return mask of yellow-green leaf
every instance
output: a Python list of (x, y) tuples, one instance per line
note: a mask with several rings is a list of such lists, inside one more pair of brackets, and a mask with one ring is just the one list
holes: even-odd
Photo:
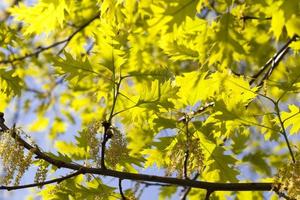
[(65, 18), (65, 14), (68, 9), (67, 2), (64, 0), (41, 0), (33, 6), (28, 6), (23, 3), (19, 3), (19, 5), (12, 8), (10, 11), (15, 18), (16, 16), (16, 20), (23, 21), (26, 25), (26, 29), (25, 34), (31, 34), (36, 33), (34, 34), (48, 33), (54, 30), (59, 27), (62, 27)]
[(42, 131), (47, 128), (47, 127), (49, 123), (49, 118), (39, 115), (38, 115), (35, 121), (29, 126), (29, 130), (35, 132)]
[(272, 30), (275, 36), (276, 40), (278, 40), (282, 32), (283, 28), (285, 24), (284, 12), (282, 10), (278, 10), (278, 11), (273, 13), (272, 17), (271, 26), (271, 32)]
[(291, 104), (293, 105), (289, 105), (289, 111), (287, 112), (282, 112), (282, 120), (284, 121), (284, 125), (287, 127), (291, 126), (290, 132), (291, 134), (295, 134), (299, 132), (300, 130), (300, 108), (298, 106)]

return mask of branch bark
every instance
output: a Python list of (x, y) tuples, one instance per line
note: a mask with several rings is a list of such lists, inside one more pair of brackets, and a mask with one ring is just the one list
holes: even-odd
[(105, 162), (105, 158), (106, 144), (111, 137), (112, 137), (112, 133), (109, 133), (109, 131), (111, 127), (111, 123), (106, 121), (105, 120), (102, 124), (102, 125), (104, 128), (104, 133), (101, 145), (101, 167), (102, 169), (106, 169)]
[(23, 189), (27, 188), (38, 187), (39, 187), (50, 184), (55, 183), (59, 183), (70, 178), (77, 176), (83, 173), (80, 170), (76, 172), (62, 177), (42, 182), (30, 184), (15, 186), (0, 186), (0, 190), (9, 190), (7, 191)]
[[(191, 187), (186, 187), (188, 188), (184, 188), (186, 189), (184, 190), (182, 195), (181, 196), (180, 200), (185, 200), (191, 189)], [(197, 180), (197, 179), (199, 175), (199, 173), (197, 173), (192, 180)]]
[(207, 190), (205, 198), (205, 200), (209, 200), (210, 198), (211, 193), (212, 195), (213, 190)]
[[(79, 171), (83, 174), (87, 173), (113, 177), (117, 178), (130, 180), (137, 181), (142, 181), (159, 183), (168, 184), (187, 187), (204, 189), (208, 191), (271, 191), (274, 183), (270, 182), (266, 183), (257, 182), (247, 183), (220, 183), (200, 181), (186, 179), (182, 179), (170, 177), (157, 176), (144, 174), (137, 174), (112, 170), (109, 169), (99, 168), (86, 167), (79, 164), (67, 162), (53, 158), (46, 153), (42, 152), (38, 146), (33, 146), (24, 140), (12, 129), (12, 137), (21, 145), (26, 149), (31, 151), (35, 154), (37, 158), (44, 160), (49, 163), (59, 168), (65, 168), (74, 170)], [(0, 126), (2, 129), (2, 131), (7, 131), (11, 130), (4, 124), (4, 117), (3, 113), (0, 113)]]
[(280, 124), (282, 131), (280, 132), (284, 137), (286, 143), (290, 154), (292, 159), (293, 163), (296, 163), (296, 160), (292, 149), (290, 143), (288, 139), (287, 133), (285, 129), (285, 127), (283, 121), (281, 117), (279, 106), (276, 102), (275, 107), (276, 114), (280, 123)]
[[(286, 43), (279, 51), (275, 53), (273, 57), (269, 59), (266, 63), (257, 73), (252, 76), (252, 80), (250, 81), (250, 85), (252, 85), (257, 79), (265, 70), (269, 69), (264, 75), (260, 81), (258, 82), (257, 86), (261, 86), (265, 80), (269, 78), (274, 70), (278, 65), (279, 63), (287, 53), (289, 49), (289, 45), (294, 41), (296, 40), (298, 36), (296, 35), (293, 36), (293, 37), (289, 39)], [(269, 67), (271, 65), (270, 69)]]

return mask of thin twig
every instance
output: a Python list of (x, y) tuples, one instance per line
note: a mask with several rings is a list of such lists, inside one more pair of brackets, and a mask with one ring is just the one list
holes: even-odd
[[(180, 200), (185, 200), (191, 189), (191, 187), (187, 187), (183, 192), (182, 196), (181, 196)], [(197, 180), (198, 176), (199, 178), (199, 173), (196, 173), (193, 179), (191, 180)]]
[(209, 200), (210, 196), (213, 192), (212, 190), (207, 190), (205, 198), (205, 200)]
[(54, 43), (48, 46), (44, 47), (40, 47), (36, 49), (37, 50), (31, 53), (27, 54), (26, 54), (23, 56), (17, 57), (12, 59), (4, 60), (0, 60), (0, 64), (4, 64), (13, 63), (17, 61), (20, 61), (30, 57), (36, 56), (36, 57), (41, 53), (47, 50), (57, 46), (61, 44), (65, 43), (64, 47), (61, 49), (60, 49), (59, 53), (63, 51), (63, 50), (77, 33), (78, 33), (84, 29), (95, 20), (100, 17), (100, 13), (97, 13), (96, 15), (87, 21), (83, 24), (75, 31), (69, 36), (65, 39)]
[(298, 115), (299, 113), (300, 115), (300, 111), (286, 118), (282, 121), (284, 123), (288, 120)]
[(111, 137), (112, 137), (112, 133), (109, 133), (109, 131), (111, 127), (111, 123), (106, 121), (105, 120), (102, 124), (102, 125), (104, 128), (104, 133), (101, 145), (101, 167), (102, 169), (106, 169), (105, 162), (105, 156), (106, 144)]
[(189, 151), (187, 148), (184, 155), (184, 164), (183, 169), (184, 179), (188, 179), (187, 171), (188, 171), (187, 167), (188, 167)]
[(189, 127), (189, 123), (190, 119), (188, 115), (186, 115), (185, 120), (186, 118), (185, 122), (185, 126), (186, 130), (185, 129), (186, 137), (186, 141), (184, 157), (183, 169), (183, 173), (184, 179), (188, 179), (188, 173), (187, 175), (188, 167), (189, 152), (190, 144), (190, 138)]
[(135, 104), (135, 105), (125, 108), (122, 110), (118, 111), (114, 113), (113, 113), (112, 117), (113, 117), (119, 114), (129, 110), (138, 106), (139, 105), (141, 104)]
[(114, 93), (112, 106), (108, 122), (112, 123), (111, 122), (112, 118), (117, 114), (114, 114), (114, 110), (117, 102), (117, 99), (119, 95), (119, 91), (121, 83), (123, 79), (121, 78), (120, 78), (116, 86), (116, 89), (114, 85)]
[(197, 115), (203, 114), (207, 109), (214, 106), (215, 104), (214, 102), (210, 102), (208, 103), (207, 103), (203, 106), (202, 106), (198, 109), (196, 111), (192, 111), (191, 113), (186, 114), (177, 121), (181, 122), (186, 122), (187, 118), (187, 117), (191, 119)]
[(280, 110), (278, 104), (275, 104), (275, 108), (276, 114), (280, 123), (281, 129), (282, 129), (281, 133), (284, 137), (286, 143), (290, 154), (292, 158), (293, 163), (295, 163), (296, 162), (295, 157), (293, 152), (289, 141), (287, 135), (283, 121), (281, 117)]
[[(104, 134), (101, 147), (101, 168), (106, 169), (105, 164), (105, 156), (106, 144), (109, 139), (113, 136), (112, 133), (107, 132), (110, 130), (111, 130), (111, 124), (113, 117), (115, 107), (119, 93), (120, 86), (122, 81), (121, 74), (118, 82), (115, 87), (115, 85), (113, 85), (113, 101), (111, 110), (110, 115), (108, 121), (104, 121), (102, 124), (104, 128)], [(116, 80), (115, 70), (114, 61), (113, 51), (112, 53), (113, 72), (113, 80), (114, 84)]]
[(265, 64), (257, 73), (252, 76), (252, 80), (250, 81), (250, 85), (252, 85), (263, 72), (272, 64), (271, 68), (268, 71), (260, 81), (258, 84), (259, 86), (269, 77), (276, 67), (286, 54), (287, 53), (289, 49), (289, 45), (294, 41), (296, 40), (298, 36), (296, 35), (293, 36), (293, 37), (289, 39), (285, 45), (277, 52), (273, 55), (273, 57), (268, 60)]
[[(185, 129), (186, 135), (186, 144), (184, 158), (183, 171), (184, 179), (189, 179), (188, 174), (188, 163), (189, 155), (190, 141), (191, 135), (190, 137), (189, 127), (189, 123), (191, 119), (190, 119), (188, 115), (186, 115), (185, 118), (185, 125), (186, 131)], [(183, 196), (182, 194), (181, 200), (186, 200), (186, 195), (187, 197), (188, 192), (185, 191), (188, 191), (190, 187), (184, 187), (183, 192)]]
[(122, 180), (123, 179), (119, 178), (119, 184), (118, 182), (119, 190), (120, 194), (122, 198), (122, 200), (127, 200), (127, 199), (124, 194), (123, 192), (122, 185)]
[(248, 20), (263, 20), (261, 21), (266, 20), (270, 20), (273, 18), (271, 17), (267, 17), (263, 18), (252, 16), (244, 16), (240, 18), (245, 21)]
[(0, 190), (9, 190), (7, 191), (23, 189), (27, 188), (38, 187), (39, 187), (50, 184), (55, 183), (59, 183), (70, 178), (77, 176), (83, 173), (80, 170), (76, 172), (62, 177), (42, 182), (41, 182), (30, 184), (15, 186), (0, 186)]
[(166, 187), (170, 187), (174, 185), (169, 184), (155, 183), (151, 183), (143, 181), (139, 181), (140, 184), (144, 184), (146, 187), (153, 186)]

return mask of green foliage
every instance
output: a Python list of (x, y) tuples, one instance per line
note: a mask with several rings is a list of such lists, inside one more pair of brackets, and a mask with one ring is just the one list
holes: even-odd
[[(107, 168), (124, 172), (141, 173), (150, 168), (158, 168), (168, 176), (192, 179), (194, 174), (199, 174), (197, 180), (216, 182), (241, 182), (273, 180), (275, 175), (299, 149), (300, 115), (299, 102), (300, 80), (299, 66), (300, 4), (298, 0), (246, 0), (242, 1), (220, 0), (97, 0), (40, 0), (30, 5), (23, 3), (14, 4), (3, 13), (4, 19), (0, 26), (0, 112), (20, 111), (24, 114), (35, 114), (35, 119), (27, 125), (28, 131), (46, 135), (52, 150), (47, 155), (68, 163), (77, 162), (87, 167), (102, 168), (101, 153), (105, 145), (106, 154), (105, 164)], [(99, 178), (85, 174), (64, 181), (56, 185), (45, 185), (38, 195), (43, 199), (111, 199), (120, 197), (118, 190)], [(261, 192), (219, 192), (212, 193), (211, 199), (263, 199)], [(37, 182), (41, 182), (51, 175), (56, 177), (57, 165), (43, 164), (39, 157), (34, 163), (38, 164)], [(292, 177), (295, 182), (300, 178), (290, 173), (281, 173), (279, 180), (288, 184), (288, 189), (279, 191), (298, 197), (291, 189), (298, 191), (300, 186), (289, 185), (287, 178)], [(159, 199), (167, 199), (180, 190), (176, 187), (164, 187), (160, 189)], [(190, 199), (205, 198), (204, 190), (192, 189), (188, 195)], [(4, 155), (0, 157), (11, 169), (13, 155)], [(106, 134), (103, 122), (109, 123), (110, 138), (105, 141)], [(8, 182), (14, 179), (19, 183), (20, 177), (10, 171)], [(29, 165), (28, 159), (25, 167), (18, 163), (22, 175)], [(250, 180), (243, 170), (245, 165), (254, 179)], [(127, 194), (132, 197), (143, 190), (134, 191), (128, 190)], [(295, 170), (299, 161), (288, 166), (288, 170)], [(275, 55), (285, 44), (289, 47)], [(22, 160), (26, 160), (21, 148), (17, 155), (23, 155)], [(8, 146), (1, 141), (3, 147)]]
[(58, 59), (54, 61), (54, 66), (57, 66), (61, 68), (61, 74), (67, 75), (67, 79), (70, 80), (74, 79), (72, 78), (77, 78), (78, 81), (91, 74), (92, 73), (94, 73), (92, 69), (92, 67), (88, 60), (83, 61), (79, 60), (75, 60), (72, 56), (72, 55), (66, 52), (65, 53), (65, 59)]
[(39, 195), (46, 199), (56, 200), (63, 199), (81, 199), (83, 198), (88, 200), (97, 199), (111, 199), (110, 196), (114, 196), (113, 192), (114, 188), (113, 187), (109, 187), (103, 184), (101, 180), (97, 178), (92, 181), (89, 181), (85, 180), (83, 176), (78, 176), (78, 177), (70, 179), (67, 180), (57, 185), (53, 185), (49, 186), (43, 190), (41, 191)]
[(286, 127), (292, 126), (291, 130), (290, 131), (291, 134), (295, 134), (299, 132), (300, 130), (300, 112), (300, 108), (295, 105), (289, 105), (289, 112), (283, 112), (282, 115), (283, 119), (286, 123)]
[(63, 25), (64, 19), (65, 11), (68, 11), (68, 1), (50, 0), (51, 1), (44, 0), (32, 7), (29, 7), (22, 3), (17, 7), (11, 8), (10, 12), (14, 13), (16, 19), (22, 21), (27, 25), (26, 29), (25, 34), (34, 34), (48, 33), (58, 27)]
[(5, 69), (1, 69), (0, 67), (0, 77), (1, 93), (3, 93), (7, 95), (8, 96), (14, 96), (19, 95), (21, 94), (22, 86), (22, 79), (16, 75), (15, 70), (11, 70), (7, 71)]

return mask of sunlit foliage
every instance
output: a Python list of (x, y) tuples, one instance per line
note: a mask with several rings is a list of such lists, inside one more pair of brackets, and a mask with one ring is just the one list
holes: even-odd
[[(25, 125), (12, 131), (1, 131), (0, 153), (5, 172), (1, 182), (6, 185), (12, 184), (19, 185), (24, 172), (32, 166), (36, 170), (35, 183), (42, 183), (49, 177), (55, 177), (59, 167), (34, 157), (34, 151), (27, 151), (11, 136), (16, 132), (35, 147), (36, 143), (25, 135), (44, 135), (52, 149), (46, 154), (67, 162), (74, 162), (90, 167), (111, 169), (123, 172), (141, 173), (150, 168), (162, 171), (167, 176), (213, 182), (274, 182), (274, 192), (213, 192), (210, 197), (214, 199), (262, 199), (264, 195), (275, 199), (281, 196), (299, 199), (299, 159), (300, 103), (300, 58), (298, 53), (300, 49), (300, 1), (294, 0), (106, 0), (39, 0), (35, 1), (3, 1), (8, 7), (1, 13), (0, 36), (0, 109), (7, 116), (15, 116), (11, 126), (18, 127), (18, 119), (29, 114), (32, 120), (27, 120)], [(85, 174), (65, 180), (54, 185), (44, 185), (38, 195), (45, 199), (117, 199), (124, 195), (129, 199), (139, 198), (141, 188), (127, 190), (120, 196), (118, 186), (106, 184), (102, 177)], [(172, 187), (161, 187), (160, 198), (167, 199), (180, 190)], [(205, 199), (205, 190), (193, 189), (187, 194), (190, 199)], [(45, 144), (37, 144), (45, 149)]]

